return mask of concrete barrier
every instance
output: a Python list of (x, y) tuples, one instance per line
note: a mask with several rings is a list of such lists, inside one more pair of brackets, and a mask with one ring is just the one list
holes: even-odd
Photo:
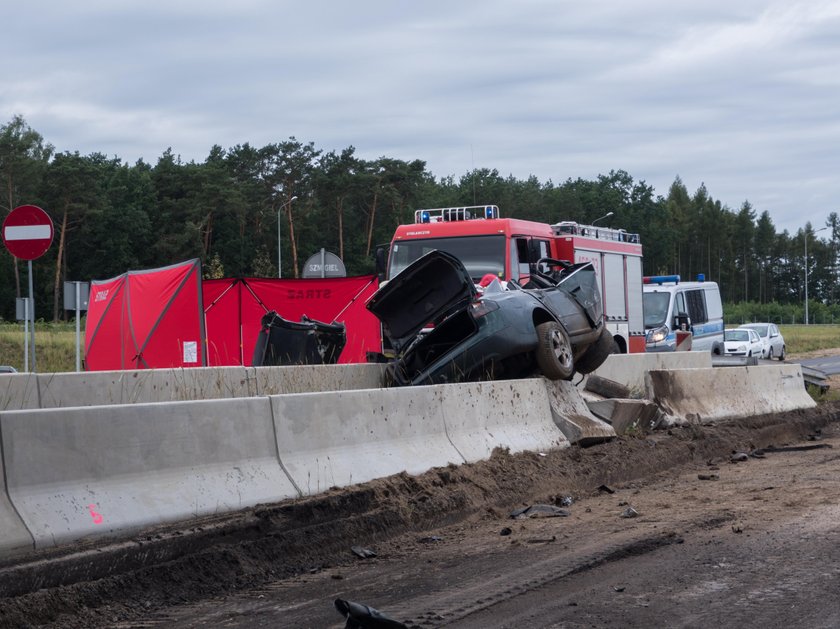
[(40, 404), (39, 397), (37, 375), (29, 373), (15, 373), (11, 374), (0, 374), (0, 411), (7, 410), (16, 410), (38, 408)]
[(740, 367), (699, 369), (655, 370), (648, 372), (648, 388), (652, 399), (670, 418), (669, 423), (703, 423), (814, 407), (816, 404), (805, 389), (800, 366), (796, 364), (783, 364)]
[(0, 377), (0, 410), (16, 410), (32, 408), (51, 408), (232, 398), (277, 394), (375, 388), (383, 386), (385, 366), (380, 364), (355, 364), (351, 365), (314, 365), (271, 367), (223, 367), (56, 373), (50, 374), (16, 374)]
[[(2, 449), (0, 447), (0, 564), (4, 558), (12, 558), (34, 548), (33, 539), (16, 510), (10, 501), (5, 488), (5, 482), (4, 459)], [(2, 445), (2, 439), (0, 439), (0, 445)]]
[(319, 493), (333, 487), (343, 487), (402, 472), (419, 474), (433, 467), (464, 463), (464, 459), (447, 438), (441, 408), (441, 386), (401, 388), (278, 395), (270, 397), (276, 430), (278, 451), (281, 463), (303, 495)]
[(578, 388), (570, 382), (543, 380), (543, 385), (547, 391), (553, 420), (566, 437), (570, 443), (584, 446), (599, 442), (616, 437), (616, 433), (612, 426), (594, 416), (590, 411)]
[(255, 368), (256, 395), (268, 395), (330, 391), (340, 391), (381, 388), (384, 382), (386, 365), (382, 364), (349, 364), (345, 365), (307, 365), (280, 367), (265, 367)]
[(587, 405), (595, 416), (609, 423), (618, 435), (630, 433), (644, 434), (649, 432), (659, 425), (663, 418), (662, 412), (658, 406), (649, 400), (612, 398), (587, 400)]
[(631, 354), (620, 354), (610, 355), (606, 361), (593, 373), (606, 379), (621, 383), (630, 388), (634, 397), (646, 397), (645, 374), (652, 370), (664, 370), (694, 368), (712, 368), (711, 354), (707, 352), (693, 351), (685, 352), (675, 352)]
[(439, 385), (442, 396), (442, 410), (447, 436), (466, 462), (470, 463), (489, 458), (493, 450), (498, 447), (507, 448), (512, 454), (526, 450), (539, 451), (568, 447), (569, 441), (553, 420), (548, 394), (542, 379), (526, 379), (468, 384)]
[(8, 494), (39, 548), (64, 543), (88, 536), (116, 536), (149, 525), (240, 509), (262, 502), (277, 501), (298, 494), (278, 463), (269, 398), (243, 398), (239, 399), (1, 412), (0, 417)]

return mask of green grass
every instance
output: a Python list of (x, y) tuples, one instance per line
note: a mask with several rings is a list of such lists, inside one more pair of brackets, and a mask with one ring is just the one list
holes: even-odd
[(779, 326), (784, 338), (788, 354), (797, 354), (826, 349), (840, 348), (840, 325), (815, 325), (783, 325)]
[[(75, 324), (71, 323), (44, 323), (38, 322), (35, 329), (35, 357), (37, 371), (41, 373), (75, 371)], [(24, 329), (22, 324), (14, 324), (2, 323), (0, 327), (0, 365), (10, 365), (19, 371), (24, 370)], [(80, 330), (81, 342), (81, 355), (84, 359), (84, 327)]]

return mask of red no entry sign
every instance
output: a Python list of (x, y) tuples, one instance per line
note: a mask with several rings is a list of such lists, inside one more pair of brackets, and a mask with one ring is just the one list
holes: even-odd
[(4, 221), (2, 227), (2, 236), (4, 244), (11, 254), (17, 258), (25, 260), (34, 260), (43, 255), (51, 245), (54, 231), (52, 219), (43, 209), (32, 205), (22, 205), (11, 211)]

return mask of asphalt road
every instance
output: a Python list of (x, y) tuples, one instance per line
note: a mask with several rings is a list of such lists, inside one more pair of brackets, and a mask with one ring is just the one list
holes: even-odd
[(798, 360), (799, 363), (804, 366), (819, 370), (828, 375), (833, 375), (840, 374), (840, 355), (834, 355), (808, 359)]
[[(151, 614), (142, 620), (115, 625), (121, 627), (342, 627), (344, 623), (333, 608), (333, 599), (344, 598), (368, 604), (411, 627), (505, 628), (522, 627), (831, 627), (840, 626), (840, 437), (835, 428), (826, 440), (799, 444), (817, 448), (772, 453), (734, 463), (725, 458), (687, 469), (584, 498), (571, 504), (568, 517), (511, 520), (507, 514), (488, 512), (471, 521), (386, 542), (377, 547), (380, 556), (271, 583), (258, 588)], [(620, 517), (631, 506), (639, 516)]]

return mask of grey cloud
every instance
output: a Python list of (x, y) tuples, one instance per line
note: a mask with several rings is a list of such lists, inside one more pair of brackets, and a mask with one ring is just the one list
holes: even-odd
[(497, 168), (501, 174), (560, 181), (623, 169), (665, 194), (677, 173), (692, 191), (704, 181), (710, 194), (735, 209), (748, 198), (759, 212), (769, 210), (778, 229), (796, 230), (808, 220), (821, 225), (829, 211), (840, 211), (840, 184), (836, 177), (840, 131), (836, 105), (840, 100), (840, 2), (714, 1), (690, 6), (661, 0), (593, 3), (538, 1), (399, 2), (376, 0), (342, 3), (254, 0), (243, 3), (201, 2), (83, 2), (53, 7), (49, 14), (23, 2), (8, 10), (15, 27), (0, 42), (0, 53), (6, 61), (0, 93), (0, 121), (19, 113), (60, 150), (100, 151), (132, 161), (140, 157), (152, 162), (168, 147), (186, 159), (203, 160), (212, 145), (261, 144), (294, 136), (329, 151), (353, 145), (362, 157), (390, 156), (424, 160), (436, 176), (461, 175), (473, 167)]

